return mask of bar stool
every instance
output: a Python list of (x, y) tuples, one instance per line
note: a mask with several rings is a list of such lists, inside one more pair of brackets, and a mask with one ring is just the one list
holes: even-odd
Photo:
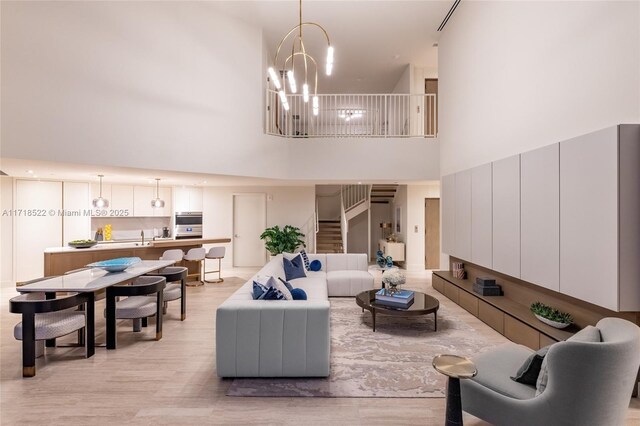
[[(212, 283), (219, 283), (225, 281), (221, 277), (221, 259), (225, 257), (226, 249), (223, 245), (222, 247), (212, 247), (207, 253), (205, 257), (207, 259), (218, 259), (218, 270), (206, 271), (206, 259), (204, 262), (204, 267), (205, 271), (203, 277), (205, 282)], [(206, 273), (214, 273), (218, 272), (218, 279), (212, 280), (206, 280)]]
[(204, 284), (203, 280), (204, 278), (203, 270), (202, 266), (206, 255), (206, 249), (201, 247), (199, 248), (194, 248), (190, 249), (184, 257), (183, 260), (187, 261), (196, 262), (198, 263), (198, 274), (189, 274), (188, 277), (198, 276), (199, 280), (196, 284), (187, 283), (187, 285), (194, 286), (199, 286)]
[[(175, 266), (170, 266), (157, 271), (146, 274), (148, 276), (163, 276), (166, 280), (167, 284), (163, 293), (164, 302), (163, 313), (166, 314), (167, 302), (179, 299), (181, 299), (181, 321), (186, 320), (186, 282), (188, 271), (187, 267)], [(180, 284), (176, 284), (176, 282), (180, 282)]]
[(184, 256), (184, 252), (180, 249), (173, 249), (169, 250), (166, 250), (159, 259), (160, 260), (173, 260), (180, 261), (182, 260)]

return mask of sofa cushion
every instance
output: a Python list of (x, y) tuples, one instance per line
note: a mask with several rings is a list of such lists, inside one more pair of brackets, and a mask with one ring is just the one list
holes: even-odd
[(283, 263), (286, 281), (290, 281), (292, 280), (306, 277), (304, 262), (301, 255), (299, 255), (290, 260), (283, 256)]
[(291, 292), (294, 301), (295, 300), (307, 300), (307, 296), (305, 291), (302, 289), (298, 288), (294, 288)]
[(345, 253), (341, 254), (326, 254), (326, 272), (334, 271), (357, 270), (364, 271), (368, 271), (368, 265), (367, 254), (361, 253), (356, 254), (352, 253)]
[[(500, 346), (489, 352), (474, 357), (473, 362), (475, 363), (478, 373), (474, 378), (470, 379), (494, 391), (506, 396), (521, 400), (533, 398), (537, 389), (533, 386), (520, 383), (514, 381), (510, 377), (524, 362), (524, 361), (535, 352), (523, 346), (509, 343)], [(464, 387), (464, 380), (462, 384)]]
[(516, 373), (511, 378), (517, 382), (535, 386), (542, 366), (542, 363), (551, 345), (545, 347), (530, 355)]
[(317, 259), (321, 264), (321, 270), (326, 272), (326, 254), (307, 254), (311, 263), (312, 262)]
[(326, 274), (321, 272), (317, 273), (311, 273), (305, 278), (296, 279), (293, 283), (296, 287), (304, 290), (307, 295), (307, 300), (327, 300), (328, 296)]
[(328, 294), (331, 296), (354, 296), (363, 291), (374, 289), (374, 277), (368, 271), (354, 270), (341, 270), (339, 271), (331, 271), (327, 272), (327, 282)]

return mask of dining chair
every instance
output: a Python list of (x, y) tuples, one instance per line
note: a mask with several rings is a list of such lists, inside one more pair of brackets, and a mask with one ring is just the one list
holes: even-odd
[[(171, 266), (147, 274), (147, 276), (161, 276), (165, 278), (167, 283), (163, 293), (163, 313), (166, 314), (168, 301), (181, 300), (181, 321), (186, 320), (186, 282), (188, 271), (186, 267), (176, 266)], [(143, 327), (145, 325), (143, 319)], [(178, 281), (181, 284), (177, 284)]]
[[(166, 285), (166, 279), (162, 276), (142, 276), (137, 278), (129, 285), (114, 285), (107, 288), (105, 313), (107, 324), (107, 349), (116, 349), (116, 338), (117, 334), (116, 325), (116, 319), (134, 319), (134, 331), (136, 327), (135, 320), (139, 320), (156, 315), (156, 335), (155, 340), (160, 340), (162, 337), (162, 316), (163, 292)], [(120, 300), (115, 300), (119, 297), (126, 297), (127, 298)], [(138, 321), (138, 331), (140, 322)]]
[[(14, 327), (14, 337), (22, 342), (23, 377), (32, 377), (36, 375), (36, 367), (35, 363), (37, 342), (51, 340), (67, 335), (78, 330), (84, 330), (85, 354), (87, 358), (93, 356), (95, 349), (93, 344), (94, 340), (94, 306), (91, 293), (76, 293), (59, 298), (47, 299), (45, 293), (28, 293), (10, 299), (10, 312), (22, 314), (22, 321)], [(84, 311), (77, 311), (71, 309), (82, 305), (86, 306)]]
[[(219, 283), (225, 281), (221, 277), (221, 261), (225, 256), (226, 251), (226, 247), (222, 246), (212, 247), (207, 253), (205, 257), (204, 266), (205, 271), (203, 278), (205, 282), (212, 283)], [(218, 269), (214, 270), (206, 271), (206, 259), (213, 259), (218, 261)], [(206, 273), (214, 273), (218, 272), (218, 278), (214, 280), (206, 280)]]
[(198, 265), (198, 273), (193, 274), (189, 274), (188, 277), (198, 276), (198, 281), (187, 283), (187, 285), (194, 286), (199, 286), (204, 284), (203, 279), (204, 281), (203, 262), (205, 259), (206, 253), (206, 249), (202, 247), (197, 248), (191, 248), (184, 257), (183, 260), (192, 262), (196, 262)]

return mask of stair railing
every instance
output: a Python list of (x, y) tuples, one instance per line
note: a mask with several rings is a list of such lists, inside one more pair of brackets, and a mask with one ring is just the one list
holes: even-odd
[(358, 184), (354, 185), (342, 185), (341, 190), (342, 197), (342, 202), (345, 211), (348, 211), (364, 202), (368, 202), (370, 199), (370, 185), (363, 185)]
[(341, 197), (341, 225), (342, 245), (342, 249), (343, 253), (347, 253), (347, 248), (348, 228), (348, 222), (346, 214), (344, 199), (345, 198)]

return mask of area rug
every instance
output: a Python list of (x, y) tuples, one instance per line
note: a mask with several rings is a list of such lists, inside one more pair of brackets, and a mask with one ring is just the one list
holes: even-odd
[(309, 378), (235, 379), (227, 392), (227, 396), (249, 397), (327, 397), (440, 398), (445, 396), (446, 378), (433, 369), (432, 360), (435, 355), (448, 353), (471, 356), (489, 348), (490, 343), (484, 339), (470, 326), (463, 322), (442, 305), (438, 312), (438, 332), (433, 331), (433, 315), (407, 318), (380, 315), (376, 317), (376, 332), (372, 331), (371, 315), (368, 311), (362, 312), (353, 299), (331, 299), (331, 372), (329, 378)]

